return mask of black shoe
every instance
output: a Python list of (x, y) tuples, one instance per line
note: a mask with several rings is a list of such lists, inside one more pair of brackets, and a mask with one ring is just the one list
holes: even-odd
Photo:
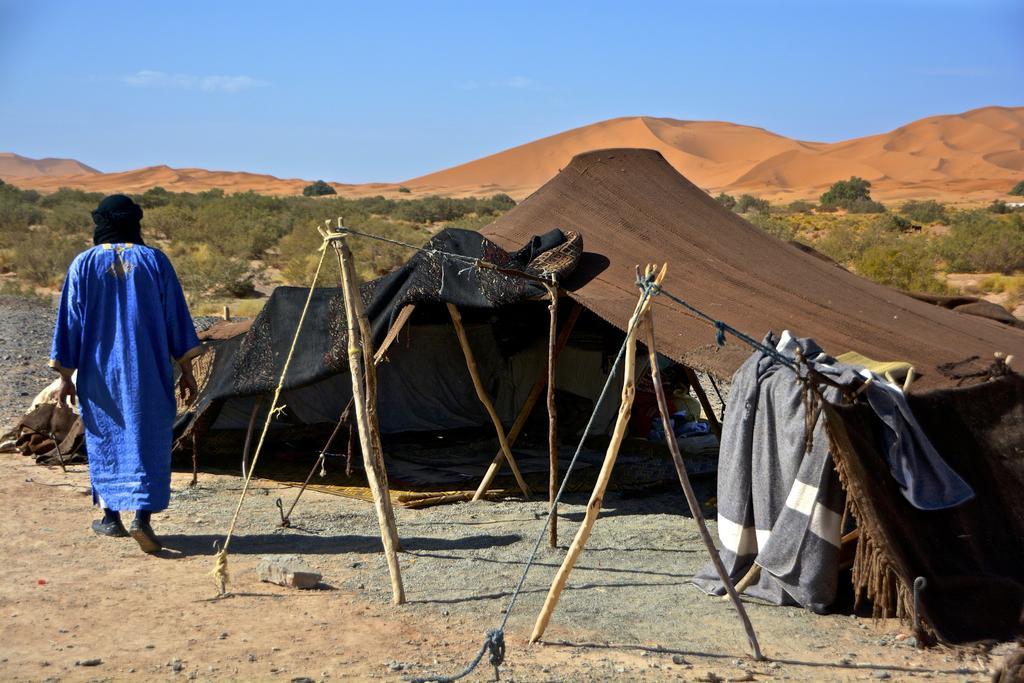
[(151, 554), (158, 552), (162, 549), (162, 545), (156, 536), (151, 526), (148, 521), (142, 522), (135, 518), (130, 527), (129, 533), (138, 543), (143, 552)]
[(112, 521), (96, 520), (92, 521), (92, 530), (98, 535), (119, 538), (127, 537), (130, 535), (119, 518)]

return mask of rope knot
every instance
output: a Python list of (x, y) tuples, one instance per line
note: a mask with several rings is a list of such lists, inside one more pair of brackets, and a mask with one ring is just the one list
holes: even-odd
[(505, 652), (505, 648), (504, 633), (502, 629), (494, 629), (487, 631), (486, 644), (489, 651), (489, 661), (496, 670), (504, 662)]
[(725, 323), (721, 321), (714, 321), (714, 326), (716, 330), (716, 342), (719, 347), (725, 346), (726, 342), (726, 334), (725, 336), (726, 327)]

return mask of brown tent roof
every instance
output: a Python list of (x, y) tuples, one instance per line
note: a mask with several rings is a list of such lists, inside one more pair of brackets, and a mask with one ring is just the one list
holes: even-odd
[[(576, 274), (565, 284), (574, 299), (622, 330), (636, 302), (635, 265), (650, 262), (669, 262), (665, 289), (759, 340), (768, 330), (812, 337), (832, 355), (853, 350), (879, 360), (908, 360), (921, 374), (919, 390), (949, 385), (936, 366), (976, 355), (988, 360), (998, 350), (1024, 360), (1024, 332), (991, 320), (946, 310), (873, 283), (774, 238), (724, 208), (672, 168), (656, 150), (612, 149), (579, 154), (554, 178), (482, 232), (502, 247), (515, 250), (533, 235), (555, 228), (578, 231), (583, 235), (585, 255)], [(752, 351), (731, 337), (724, 348), (716, 347), (714, 330), (662, 296), (655, 301), (659, 351), (681, 363), (720, 376), (730, 376)]]

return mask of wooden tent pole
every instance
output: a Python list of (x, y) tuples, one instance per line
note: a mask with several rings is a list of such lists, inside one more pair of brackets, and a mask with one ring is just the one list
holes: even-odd
[[(354, 269), (352, 256), (345, 239), (332, 239), (340, 264), (347, 323), (348, 355), (353, 394), (353, 402), (365, 470), (374, 501), (392, 585), (392, 603), (398, 605), (406, 602), (398, 559), (399, 539), (380, 448), (379, 432), (376, 428), (376, 391), (375, 370), (372, 358), (372, 337), (361, 335), (361, 329), (368, 329)], [(374, 400), (372, 405), (368, 401), (371, 392)]]
[(651, 375), (667, 444), (686, 499), (692, 515), (697, 524), (702, 539), (718, 575), (735, 607), (745, 630), (754, 659), (759, 661), (763, 659), (754, 629), (739, 597), (737, 589), (733, 587), (706, 524), (699, 501), (693, 489), (675, 437), (671, 419), (671, 413), (664, 392), (658, 361), (653, 316), (653, 312), (648, 314), (645, 323), (645, 329)]
[(257, 415), (263, 401), (263, 394), (256, 397), (247, 429), (246, 436), (243, 448), (242, 461), (242, 474), (243, 478), (248, 477), (248, 461), (251, 450), (251, 446)]
[[(534, 383), (507, 436), (510, 447), (514, 444), (525, 425), (531, 413), (547, 383), (547, 374), (545, 369)], [(557, 339), (555, 353), (557, 358), (565, 347), (579, 317), (584, 308), (573, 300), (569, 314)], [(472, 499), (479, 500), (490, 488), (496, 475), (504, 461), (504, 452), (499, 449), (486, 472)]]
[(684, 364), (683, 369), (688, 381), (696, 394), (699, 401), (705, 413), (711, 428), (720, 441), (721, 437), (721, 425), (701, 384), (694, 370)]
[(512, 454), (502, 423), (487, 393), (479, 374), (478, 368), (459, 312), (455, 305), (448, 303), (447, 307), (460, 343), (473, 384), (479, 399), (488, 413), (496, 431), (503, 456), (508, 463), (524, 496), (528, 499), (531, 495), (531, 491), (526, 483)]
[[(592, 531), (602, 504), (605, 491), (629, 422), (635, 391), (636, 339), (638, 322), (645, 315), (650, 303), (650, 298), (645, 291), (641, 296), (626, 328), (628, 332), (625, 347), (623, 385), (619, 410), (615, 425), (597, 481), (586, 509), (585, 516), (552, 583), (530, 638), (530, 642), (536, 642), (542, 637), (570, 574)], [(666, 264), (655, 279), (655, 284), (660, 284), (667, 268)], [(653, 266), (648, 266), (644, 277), (650, 277)]]
[(557, 414), (555, 398), (555, 378), (557, 354), (556, 347), (557, 343), (558, 289), (556, 276), (552, 275), (551, 284), (545, 286), (549, 296), (549, 331), (547, 365), (546, 398), (549, 427), (548, 434), (549, 458), (549, 547), (553, 548), (557, 547), (558, 534), (557, 529), (557, 509), (555, 501), (559, 484), (557, 424)]

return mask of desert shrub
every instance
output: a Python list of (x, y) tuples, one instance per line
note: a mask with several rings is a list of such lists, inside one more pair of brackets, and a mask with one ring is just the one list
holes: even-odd
[(9, 243), (13, 239), (21, 235), (29, 226), (41, 223), (45, 214), (42, 210), (32, 202), (25, 201), (18, 189), (7, 185), (0, 187), (0, 242)]
[(855, 261), (854, 265), (858, 273), (865, 277), (881, 284), (905, 291), (941, 293), (948, 291), (946, 285), (936, 277), (935, 255), (924, 237), (916, 236), (875, 244), (867, 247)]
[(1024, 179), (1016, 184), (1014, 186), (1008, 193), (1009, 195), (1018, 196), (1024, 196)]
[(743, 194), (738, 199), (734, 208), (736, 212), (743, 214), (754, 212), (757, 213), (767, 213), (770, 209), (770, 203), (766, 200), (758, 198), (748, 194)]
[(42, 196), (39, 200), (39, 204), (45, 208), (52, 208), (62, 204), (76, 204), (88, 206), (90, 210), (94, 209), (105, 196), (101, 193), (91, 193), (76, 189), (66, 188), (61, 188), (50, 194)]
[(197, 222), (195, 209), (186, 205), (175, 204), (162, 206), (146, 210), (143, 220), (143, 228), (144, 236), (148, 239), (156, 238), (189, 243), (199, 242), (212, 237), (204, 234), (196, 228)]
[(1012, 207), (1004, 201), (999, 199), (996, 199), (988, 206), (987, 211), (994, 214), (1008, 214), (1018, 210), (1014, 207)]
[(969, 272), (986, 272), (995, 271), (1007, 273), (1024, 267), (1024, 217), (1020, 214), (996, 216), (982, 210), (959, 212), (953, 217), (949, 233), (938, 241), (938, 252), (946, 259), (951, 270)]
[(795, 200), (786, 206), (786, 212), (790, 213), (809, 214), (813, 212), (814, 204), (804, 200)]
[(140, 196), (135, 199), (146, 210), (164, 206), (170, 203), (173, 199), (173, 195), (164, 188), (157, 186), (147, 190)]
[(911, 230), (913, 226), (909, 220), (895, 213), (886, 212), (873, 219), (875, 225), (881, 230), (889, 232), (906, 232)]
[(849, 180), (841, 180), (836, 182), (824, 193), (819, 197), (821, 206), (849, 209), (851, 205), (859, 200), (865, 200), (870, 201), (870, 181), (852, 175)]
[(911, 220), (924, 225), (947, 222), (948, 218), (945, 207), (939, 202), (933, 200), (919, 201), (911, 200), (902, 204), (899, 209), (899, 212)]
[(772, 216), (767, 213), (760, 212), (750, 215), (747, 219), (749, 222), (777, 238), (786, 241), (792, 240), (796, 237), (797, 233), (796, 227), (783, 218)]
[(858, 198), (847, 203), (844, 207), (849, 213), (858, 214), (874, 214), (886, 212), (885, 206), (881, 203), (867, 198)]
[(12, 264), (20, 279), (34, 284), (46, 286), (59, 284), (75, 256), (90, 245), (80, 236), (61, 234), (43, 227), (26, 231), (12, 248), (13, 253)]
[(173, 249), (170, 255), (182, 286), (191, 302), (208, 295), (247, 296), (253, 291), (254, 275), (250, 270), (248, 262), (241, 258), (223, 253), (215, 247), (205, 243), (190, 247), (181, 247)]
[(399, 186), (397, 191), (400, 193), (403, 193), (407, 194), (412, 192), (411, 191), (408, 187), (404, 186)]
[(334, 188), (323, 180), (318, 180), (303, 189), (303, 196), (310, 197), (332, 195), (337, 194)]
[(736, 198), (723, 192), (714, 197), (714, 199), (725, 208), (732, 211), (735, 207), (737, 202)]

